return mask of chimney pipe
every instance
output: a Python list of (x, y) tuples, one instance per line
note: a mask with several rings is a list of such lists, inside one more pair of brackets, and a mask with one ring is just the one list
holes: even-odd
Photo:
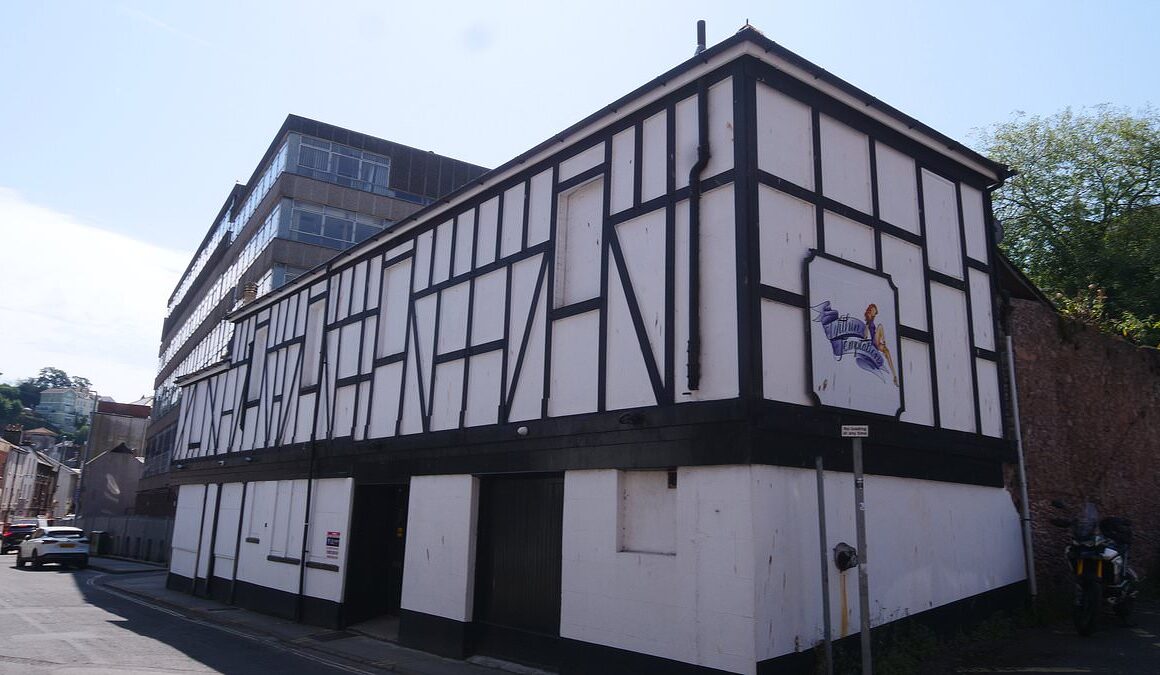
[(243, 286), (242, 297), (242, 304), (248, 304), (252, 302), (256, 299), (258, 292), (258, 284), (254, 282), (248, 282)]
[(706, 49), (706, 24), (705, 20), (697, 20), (697, 46), (694, 55), (700, 54), (702, 52)]

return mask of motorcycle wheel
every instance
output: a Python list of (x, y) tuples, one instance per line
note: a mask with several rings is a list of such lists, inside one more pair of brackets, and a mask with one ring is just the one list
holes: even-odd
[(1102, 602), (1102, 590), (1099, 582), (1090, 580), (1084, 582), (1080, 595), (1078, 604), (1074, 608), (1073, 620), (1078, 634), (1082, 636), (1090, 635), (1095, 629)]

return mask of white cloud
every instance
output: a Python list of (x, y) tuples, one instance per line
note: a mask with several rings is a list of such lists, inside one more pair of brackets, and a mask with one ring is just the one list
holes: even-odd
[(73, 217), (26, 201), (15, 190), (0, 188), (0, 371), (0, 381), (9, 382), (36, 375), (41, 367), (52, 366), (91, 380), (99, 393), (127, 403), (152, 392), (162, 322), (168, 298), (189, 256), (84, 224)]

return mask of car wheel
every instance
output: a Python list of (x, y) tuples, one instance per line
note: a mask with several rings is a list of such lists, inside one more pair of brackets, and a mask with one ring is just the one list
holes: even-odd
[(31, 563), (32, 567), (37, 569), (41, 568), (43, 564), (38, 555), (38, 551), (34, 550), (32, 556)]
[(16, 564), (15, 562), (17, 568), (25, 568), (26, 561), (21, 557), (19, 550), (18, 549), (16, 557)]

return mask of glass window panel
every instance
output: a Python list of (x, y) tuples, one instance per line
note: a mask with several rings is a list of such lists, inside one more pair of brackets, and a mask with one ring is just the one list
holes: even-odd
[(296, 210), (296, 220), (295, 229), (300, 232), (312, 234), (317, 234), (321, 232), (322, 222), (322, 218), (321, 214), (313, 213), (308, 211)]
[(326, 237), (348, 242), (351, 241), (353, 222), (337, 218), (331, 216), (327, 216), (324, 221), (322, 234)]
[(362, 223), (357, 223), (355, 233), (356, 234), (355, 241), (356, 243), (364, 241), (380, 231), (382, 228)]
[(303, 145), (301, 147), (299, 164), (303, 166), (324, 171), (328, 169), (329, 153), (309, 146)]

